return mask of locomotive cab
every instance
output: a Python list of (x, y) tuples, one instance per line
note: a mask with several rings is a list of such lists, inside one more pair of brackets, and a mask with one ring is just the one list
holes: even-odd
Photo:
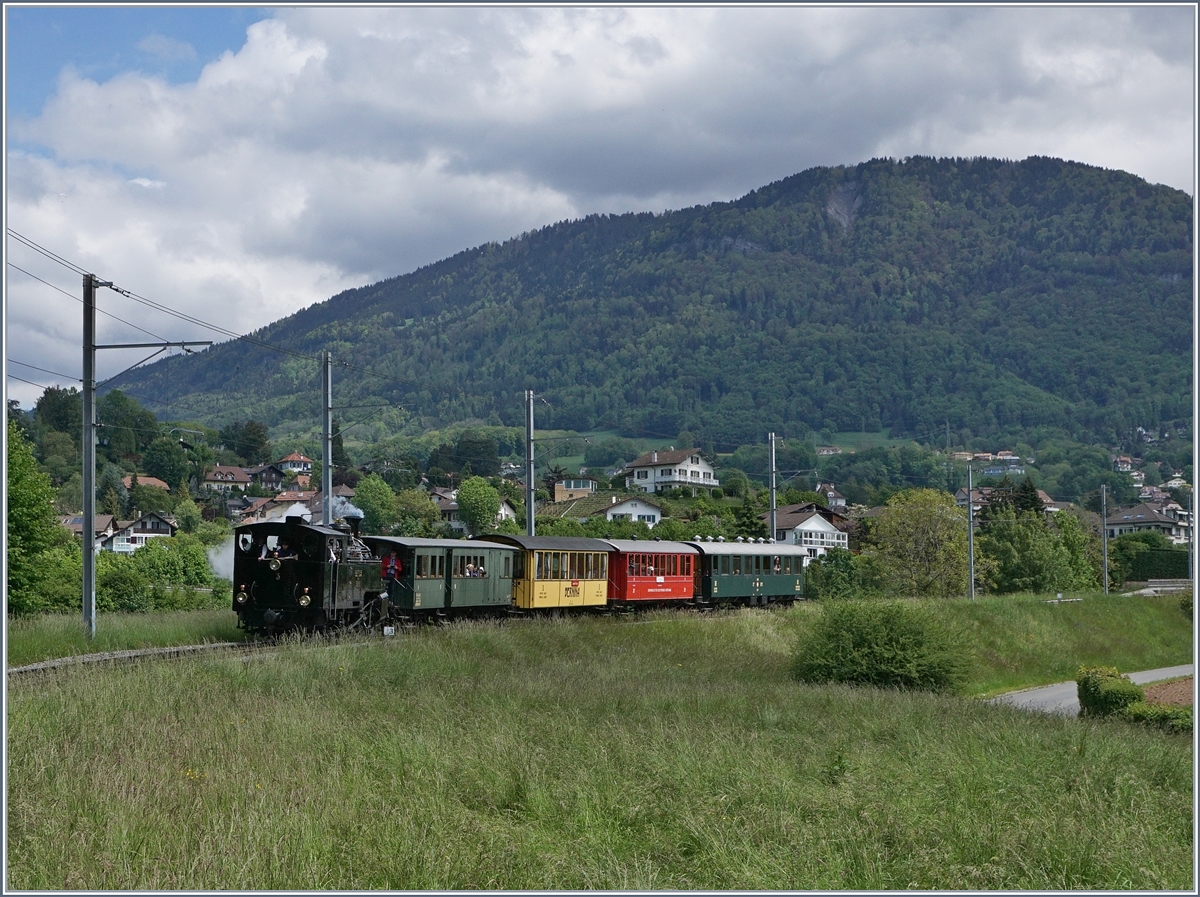
[[(284, 520), (246, 524), (235, 529), (233, 610), (238, 616), (239, 628), (270, 634), (295, 629), (315, 629), (357, 618), (364, 611), (372, 585), (378, 591), (378, 570), (369, 548), (354, 536), (349, 526), (326, 527), (308, 524), (297, 516)], [(369, 574), (375, 570), (373, 583)]]

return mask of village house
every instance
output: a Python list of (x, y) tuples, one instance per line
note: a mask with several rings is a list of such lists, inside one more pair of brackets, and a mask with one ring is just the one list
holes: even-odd
[(591, 494), (566, 502), (544, 503), (537, 508), (538, 517), (571, 519), (581, 523), (603, 516), (607, 521), (622, 520), (645, 523), (651, 529), (666, 516), (662, 507), (642, 496), (622, 497), (615, 494)]
[[(459, 507), (457, 501), (457, 490), (446, 489), (438, 487), (432, 487), (429, 491), (429, 496), (438, 509), (442, 520), (456, 533), (463, 535), (468, 534), (468, 527), (465, 521), (461, 519)], [(509, 500), (502, 498), (495, 520), (497, 524), (517, 517), (517, 510)]]
[[(983, 508), (989, 504), (997, 491), (997, 487), (985, 487), (972, 488), (971, 495), (972, 514), (977, 517)], [(1066, 507), (1066, 503), (1060, 503), (1053, 500), (1045, 491), (1038, 489), (1037, 494), (1042, 504), (1044, 512), (1048, 514), (1056, 512)], [(961, 487), (955, 494), (955, 501), (957, 506), (965, 508), (967, 504), (967, 488)]]
[(103, 550), (119, 553), (132, 553), (154, 538), (173, 537), (178, 530), (178, 526), (174, 519), (159, 512), (153, 511), (140, 515), (136, 520), (115, 522), (111, 533), (100, 540), (99, 547)]
[(272, 463), (243, 469), (249, 478), (250, 482), (268, 491), (277, 491), (281, 489), (286, 478), (286, 470), (279, 465)]
[(137, 485), (158, 488), (168, 492), (171, 492), (169, 485), (162, 480), (158, 478), (144, 474), (138, 474), (134, 475), (127, 475), (122, 478), (122, 482), (127, 490), (132, 488), (134, 477), (135, 475), (137, 480)]
[(1118, 510), (1110, 514), (1105, 521), (1105, 528), (1110, 539), (1126, 534), (1150, 531), (1160, 532), (1176, 545), (1185, 545), (1189, 543), (1190, 529), (1188, 513), (1177, 504), (1164, 505), (1160, 510), (1144, 502), (1131, 508)]
[[(805, 565), (814, 558), (826, 555), (831, 548), (849, 548), (849, 537), (847, 531), (848, 519), (835, 509), (822, 507), (814, 501), (777, 508), (774, 541), (781, 544), (798, 545), (806, 549)], [(760, 519), (769, 525), (769, 513), (759, 515)]]
[(703, 489), (709, 492), (719, 484), (713, 468), (701, 455), (697, 447), (683, 450), (650, 451), (643, 454), (628, 465), (622, 473), (625, 477), (626, 488), (652, 493), (656, 493), (668, 488), (690, 488), (693, 496), (697, 494), (697, 489)]
[(553, 502), (561, 502), (583, 497), (595, 493), (597, 486), (597, 480), (586, 477), (570, 477), (554, 481)]
[[(140, 514), (135, 520), (119, 521), (111, 515), (103, 514), (94, 517), (93, 537), (95, 548), (122, 553), (130, 553), (145, 544), (148, 539), (173, 536), (179, 528), (173, 517), (156, 511)], [(59, 519), (71, 532), (82, 540), (83, 530), (83, 516), (77, 515)]]
[(278, 467), (286, 471), (292, 471), (298, 474), (311, 474), (314, 461), (298, 452), (293, 452), (288, 455), (276, 463)]
[(229, 493), (236, 489), (243, 492), (250, 484), (250, 478), (244, 469), (240, 467), (221, 465), (217, 464), (205, 477), (204, 485), (206, 489), (217, 492)]
[(827, 501), (827, 507), (836, 511), (844, 511), (847, 503), (845, 496), (839, 493), (833, 483), (818, 483), (813, 491), (825, 497)]

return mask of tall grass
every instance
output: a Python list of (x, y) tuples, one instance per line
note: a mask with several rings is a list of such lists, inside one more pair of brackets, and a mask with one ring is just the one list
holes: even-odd
[(592, 619), (461, 625), (389, 640), (287, 645), (269, 656), (210, 658), (98, 670), (67, 670), (9, 684), (9, 886), (18, 889), (615, 889), (1192, 888), (1191, 741), (1119, 724), (1038, 716), (963, 698), (796, 684), (787, 674), (797, 632), (809, 615), (799, 608), (784, 614), (753, 611), (706, 617), (652, 615), (635, 622)]
[(8, 666), (13, 667), (54, 658), (117, 650), (244, 640), (245, 634), (236, 628), (236, 617), (229, 609), (223, 609), (142, 613), (102, 613), (97, 615), (96, 634), (94, 640), (86, 637), (80, 614), (50, 614), (7, 620), (6, 645)]

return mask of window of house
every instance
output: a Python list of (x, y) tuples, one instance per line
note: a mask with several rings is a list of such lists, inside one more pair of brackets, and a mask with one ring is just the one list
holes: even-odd
[(647, 479), (649, 476), (649, 470), (637, 470), (636, 473), (636, 479)]

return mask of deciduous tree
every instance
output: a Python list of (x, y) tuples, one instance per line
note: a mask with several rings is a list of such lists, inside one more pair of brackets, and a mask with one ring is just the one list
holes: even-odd
[(968, 576), (966, 510), (958, 507), (949, 493), (931, 489), (915, 489), (893, 495), (876, 523), (874, 534), (879, 554), (885, 562), (891, 586), (902, 595), (946, 597), (964, 594)]

